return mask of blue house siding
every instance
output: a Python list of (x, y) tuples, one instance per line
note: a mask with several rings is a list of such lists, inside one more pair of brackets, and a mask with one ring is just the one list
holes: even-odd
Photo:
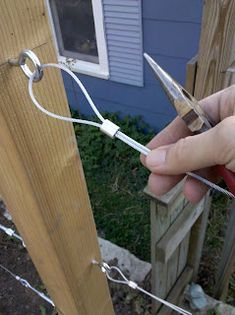
[[(143, 50), (150, 54), (153, 58), (177, 80), (183, 85), (185, 81), (186, 63), (197, 53), (200, 34), (201, 18), (203, 0), (149, 0), (147, 1), (142, 1), (143, 31)], [(83, 82), (97, 106), (102, 111), (114, 112), (119, 111), (123, 115), (130, 114), (143, 116), (144, 120), (157, 130), (160, 130), (174, 118), (175, 113), (172, 107), (167, 100), (161, 88), (156, 81), (152, 72), (148, 65), (144, 61), (144, 87), (138, 87), (133, 85), (120, 83), (109, 80), (105, 80), (78, 74), (78, 76)], [(93, 114), (78, 87), (75, 86), (71, 79), (64, 75), (64, 81), (69, 103), (72, 108), (76, 109), (85, 114)], [(125, 56), (125, 49), (119, 48), (119, 53)], [(110, 58), (119, 58), (114, 53)]]
[(143, 0), (144, 4), (143, 11), (143, 19), (152, 19), (160, 21), (173, 21), (182, 23), (183, 22), (197, 23), (201, 24), (201, 20), (203, 0), (146, 0), (148, 1)]
[(103, 0), (104, 21), (106, 36), (108, 54), (109, 66), (110, 80), (113, 81), (139, 86), (143, 86), (143, 57), (142, 53), (143, 49), (142, 38), (142, 19), (141, 0)]

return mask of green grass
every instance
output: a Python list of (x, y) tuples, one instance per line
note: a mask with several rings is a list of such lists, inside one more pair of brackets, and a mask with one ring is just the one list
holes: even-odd
[(52, 312), (48, 312), (44, 306), (40, 306), (40, 315), (58, 315), (57, 311), (54, 309)]
[[(218, 266), (220, 262), (225, 235), (226, 230), (229, 217), (229, 212), (230, 202), (229, 198), (223, 195), (216, 192), (213, 195), (212, 203), (209, 216), (204, 247), (204, 256), (201, 263), (201, 268), (199, 272), (199, 276), (202, 282), (203, 288), (206, 293), (213, 296), (214, 290), (215, 279), (217, 271)], [(234, 300), (235, 293), (233, 284), (232, 284), (228, 294), (228, 300)]]
[[(149, 173), (141, 164), (139, 160), (139, 153), (125, 144), (118, 140), (112, 140), (108, 136), (104, 135), (96, 128), (80, 125), (75, 125), (75, 131), (84, 169), (96, 224), (99, 235), (129, 250), (138, 257), (146, 261), (150, 261), (150, 212), (149, 201), (143, 193), (143, 189), (147, 183)], [(205, 263), (207, 282), (206, 293), (213, 293), (214, 275), (220, 256), (224, 238), (225, 223), (228, 218), (228, 199), (221, 194), (215, 193), (213, 196), (213, 200), (209, 218), (204, 249), (204, 252), (207, 257)], [(119, 119), (117, 114), (106, 114), (104, 116), (120, 126), (123, 132), (143, 144), (149, 142), (155, 134), (139, 117), (132, 118), (128, 116), (123, 119)], [(231, 281), (230, 290), (233, 298), (235, 292), (235, 281)]]
[[(148, 172), (142, 165), (139, 160), (139, 153), (117, 139), (110, 139), (108, 136), (104, 135), (96, 128), (80, 125), (75, 125), (75, 131), (85, 173), (87, 184), (98, 232), (103, 237), (129, 250), (140, 258), (146, 260), (150, 260), (150, 223), (149, 202), (143, 193), (143, 189), (147, 183)], [(154, 136), (154, 132), (144, 123), (140, 117), (130, 117), (128, 116), (123, 119), (119, 119), (117, 114), (106, 114), (104, 116), (120, 126), (123, 132), (143, 144), (146, 144)]]
[(229, 201), (227, 197), (223, 195), (218, 193), (214, 193), (213, 196), (213, 200), (209, 216), (207, 231), (205, 243), (206, 247), (211, 250), (221, 250), (222, 244), (223, 246), (224, 236), (224, 231), (226, 222), (228, 219), (228, 203)]

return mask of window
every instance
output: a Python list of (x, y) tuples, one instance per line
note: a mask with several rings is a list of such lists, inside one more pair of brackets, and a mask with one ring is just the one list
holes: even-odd
[(59, 62), (68, 65), (72, 71), (107, 79), (115, 82), (137, 86), (143, 86), (143, 54), (142, 5), (141, 0), (46, 0), (57, 49)]
[(109, 76), (106, 45), (103, 22), (103, 9), (101, 0), (47, 0), (49, 12), (58, 53), (59, 62), (63, 63), (69, 66), (72, 71), (91, 75), (103, 78), (108, 78)]

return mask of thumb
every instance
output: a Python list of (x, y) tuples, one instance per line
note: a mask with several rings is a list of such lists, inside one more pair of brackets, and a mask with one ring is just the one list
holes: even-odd
[(235, 131), (234, 116), (224, 120), (219, 124), (213, 128), (202, 134), (187, 137), (179, 140), (176, 143), (161, 147), (151, 151), (146, 158), (146, 166), (154, 173), (170, 175), (175, 175), (182, 174), (188, 171), (192, 171), (211, 166), (218, 165), (226, 165), (228, 169), (235, 170), (235, 139), (234, 135)]

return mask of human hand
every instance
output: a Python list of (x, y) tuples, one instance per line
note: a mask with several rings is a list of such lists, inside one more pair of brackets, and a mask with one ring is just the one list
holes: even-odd
[[(216, 124), (216, 126), (202, 134), (192, 136), (184, 121), (178, 116), (174, 121), (151, 140), (151, 142), (146, 146), (152, 150), (147, 157), (141, 156), (141, 161), (151, 172), (148, 185), (150, 190), (157, 195), (161, 195), (167, 192), (183, 178), (186, 172), (198, 170), (200, 175), (212, 181), (218, 180), (218, 174), (213, 166), (218, 165), (223, 165), (231, 171), (235, 171), (235, 85), (210, 96), (204, 99), (199, 102), (203, 109), (207, 114)], [(187, 199), (195, 203), (201, 199), (208, 189), (204, 184), (190, 177), (185, 180), (184, 189), (184, 193)]]

